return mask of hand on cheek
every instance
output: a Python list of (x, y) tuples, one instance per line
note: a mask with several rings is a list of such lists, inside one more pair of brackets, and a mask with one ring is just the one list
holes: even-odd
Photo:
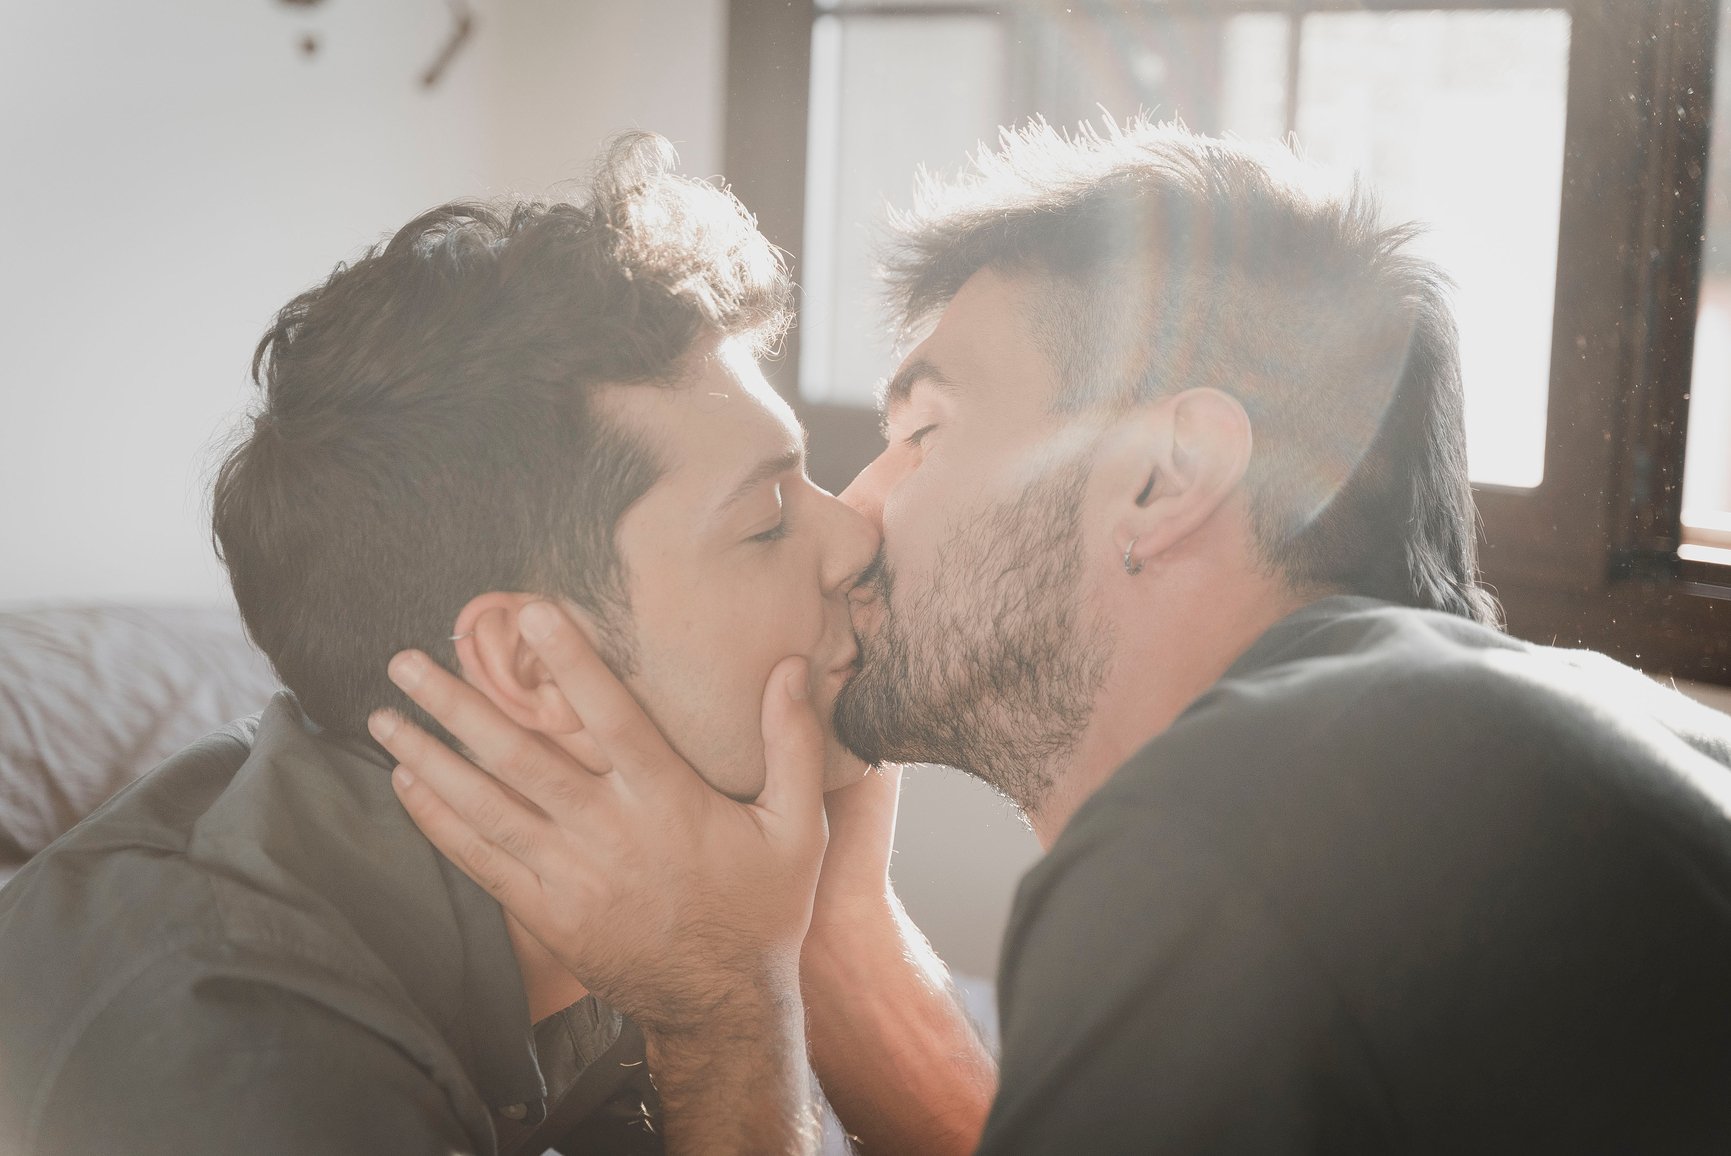
[(598, 775), (558, 746), (515, 726), (473, 689), (429, 662), (407, 664), (404, 691), (476, 753), (491, 775), (402, 720), (382, 719), (375, 737), (402, 762), (398, 791), (407, 810), (433, 843), (501, 903), (582, 982), (638, 1021), (648, 1036), (698, 1033), (731, 1020), (738, 1004), (797, 1005), (797, 960), (809, 922), (825, 834), (821, 784), (825, 739), (809, 697), (807, 662), (786, 659), (771, 673), (762, 706), (766, 785), (753, 804), (739, 804), (714, 791), (677, 755), (564, 614), (549, 606), (543, 620), (524, 610), (524, 632), (584, 725)]

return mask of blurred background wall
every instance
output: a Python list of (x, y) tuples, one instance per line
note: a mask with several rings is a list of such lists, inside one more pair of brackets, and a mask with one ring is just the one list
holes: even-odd
[(227, 588), (210, 549), (203, 505), (214, 444), (249, 399), (248, 359), (275, 310), (346, 257), (444, 199), (514, 190), (534, 192), (583, 173), (599, 142), (622, 127), (652, 127), (678, 143), (687, 172), (711, 174), (719, 170), (724, 0), (648, 0), (630, 5), (527, 0), (479, 5), (476, 31), (432, 89), (419, 80), (451, 33), (451, 13), (439, 0), (375, 0), (303, 10), (269, 0), (174, 0), (165, 4), (11, 4), (0, 10), (0, 198), (9, 226), (0, 267), (0, 604), (66, 598), (169, 602), (224, 599)]

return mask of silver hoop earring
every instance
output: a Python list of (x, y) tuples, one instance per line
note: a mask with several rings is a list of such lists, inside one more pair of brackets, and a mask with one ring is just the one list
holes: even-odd
[(1125, 549), (1122, 559), (1123, 567), (1128, 576), (1134, 577), (1140, 574), (1144, 567), (1144, 563), (1137, 561), (1133, 561), (1132, 554), (1138, 538), (1133, 537)]
[(449, 637), (446, 641), (455, 642), (474, 636), (474, 630), (459, 634), (455, 634)]

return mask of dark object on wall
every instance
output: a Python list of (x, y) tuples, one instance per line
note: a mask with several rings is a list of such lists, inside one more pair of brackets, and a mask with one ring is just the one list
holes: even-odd
[(452, 17), (452, 29), (449, 37), (438, 55), (423, 73), (421, 80), (423, 87), (432, 88), (436, 86), (451, 63), (472, 35), (475, 21), (472, 8), (468, 0), (448, 0)]
[[(438, 53), (421, 75), (421, 86), (430, 89), (436, 87), (474, 33), (475, 15), (470, 0), (446, 0), (451, 13), (451, 31)], [(309, 58), (317, 55), (322, 42), (316, 34), (310, 32), (303, 35), (297, 43), (302, 54)], [(276, 0), (286, 7), (305, 9), (317, 7), (324, 0)]]

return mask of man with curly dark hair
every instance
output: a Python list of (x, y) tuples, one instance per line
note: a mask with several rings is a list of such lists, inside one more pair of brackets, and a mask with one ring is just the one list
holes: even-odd
[[(658, 1100), (647, 1074), (670, 1076), (723, 1050), (802, 1030), (799, 1012), (752, 986), (716, 993), (704, 1006), (730, 1012), (720, 1033), (689, 1032), (692, 1014), (670, 1002), (604, 1003), (418, 834), (391, 793), (389, 761), (367, 733), (373, 711), (415, 709), (385, 674), (391, 655), (411, 645), (462, 676), (510, 720), (543, 737), (582, 731), (523, 638), (519, 610), (547, 598), (583, 620), (609, 663), (716, 788), (778, 815), (817, 816), (821, 787), (856, 779), (864, 768), (819, 727), (856, 656), (845, 596), (878, 544), (867, 522), (805, 478), (803, 432), (756, 366), (788, 322), (789, 285), (779, 257), (727, 192), (674, 174), (667, 143), (641, 133), (616, 141), (581, 199), (448, 204), (424, 214), (286, 305), (259, 346), (253, 369), (261, 396), (215, 481), (214, 532), (248, 630), (287, 688), (257, 719), (235, 724), (171, 759), (28, 865), (0, 900), (0, 1149), (17, 1156), (82, 1153), (503, 1153), (660, 1151), (664, 1128), (702, 1152), (710, 1133), (806, 1137), (813, 1128), (804, 1060), (754, 1065), (751, 1083), (712, 1101)], [(802, 714), (797, 777), (763, 736), (763, 710)], [(783, 866), (746, 855), (727, 866), (731, 882)], [(810, 914), (810, 878), (784, 912), (791, 924)]]

